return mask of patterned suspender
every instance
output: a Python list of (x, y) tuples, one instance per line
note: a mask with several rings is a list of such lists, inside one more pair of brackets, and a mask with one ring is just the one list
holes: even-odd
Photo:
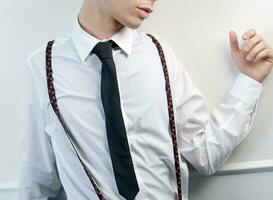
[(53, 83), (52, 69), (51, 64), (52, 64), (51, 59), (52, 58), (51, 55), (52, 47), (54, 40), (48, 42), (46, 50), (46, 68), (47, 82), (49, 98), (50, 98), (50, 102), (54, 110), (64, 129), (69, 140), (72, 145), (73, 149), (75, 150), (76, 154), (80, 161), (87, 175), (97, 194), (100, 200), (105, 200), (105, 199), (102, 194), (96, 183), (89, 170), (81, 159), (70, 137), (71, 132), (70, 131), (66, 125), (62, 116), (60, 112), (59, 111), (55, 94), (55, 91)]
[[(167, 96), (168, 108), (170, 128), (172, 139), (176, 174), (177, 188), (178, 193), (177, 200), (182, 200), (181, 181), (181, 176), (179, 161), (179, 155), (177, 142), (176, 135), (175, 122), (173, 108), (172, 98), (170, 86), (168, 73), (167, 66), (164, 55), (163, 50), (160, 44), (156, 38), (150, 34), (147, 34), (152, 40), (155, 44), (158, 50), (160, 57), (164, 74), (165, 82), (165, 88)], [(48, 91), (49, 96), (52, 107), (65, 131), (67, 136), (81, 163), (90, 181), (94, 188), (97, 195), (100, 200), (105, 200), (102, 193), (98, 187), (94, 178), (89, 170), (81, 159), (70, 137), (71, 133), (70, 129), (66, 125), (62, 116), (59, 110), (57, 103), (53, 81), (52, 70), (51, 54), (54, 41), (53, 39), (47, 43), (46, 52), (46, 71)]]
[(164, 54), (162, 47), (159, 42), (155, 37), (150, 34), (146, 34), (153, 39), (151, 40), (155, 43), (159, 53), (161, 61), (165, 79), (165, 88), (167, 96), (168, 107), (169, 119), (171, 133), (173, 145), (173, 149), (175, 164), (176, 175), (177, 185), (178, 196), (177, 200), (182, 200), (181, 181), (181, 176), (179, 160), (179, 155), (177, 141), (175, 125), (175, 122), (173, 110), (173, 105), (171, 91), (169, 80), (168, 71), (166, 62)]

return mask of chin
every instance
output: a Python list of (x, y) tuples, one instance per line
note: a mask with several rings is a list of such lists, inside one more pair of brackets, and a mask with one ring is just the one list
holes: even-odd
[(133, 19), (135, 20), (128, 21), (125, 23), (123, 24), (126, 26), (133, 29), (136, 29), (141, 26), (141, 25), (143, 21), (144, 20), (138, 19)]

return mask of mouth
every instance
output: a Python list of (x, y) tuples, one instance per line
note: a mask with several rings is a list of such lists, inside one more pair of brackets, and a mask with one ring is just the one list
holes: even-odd
[(140, 17), (144, 19), (149, 17), (149, 14), (154, 10), (152, 8), (146, 7), (137, 7), (137, 9), (139, 13)]
[(153, 12), (153, 9), (149, 7), (140, 6), (136, 8), (138, 8), (144, 10), (144, 11), (149, 13)]

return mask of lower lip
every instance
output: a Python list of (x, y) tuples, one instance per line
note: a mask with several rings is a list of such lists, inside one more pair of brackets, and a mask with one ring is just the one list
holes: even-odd
[(146, 11), (142, 9), (138, 8), (137, 9), (139, 13), (142, 18), (148, 18), (149, 17), (149, 13)]

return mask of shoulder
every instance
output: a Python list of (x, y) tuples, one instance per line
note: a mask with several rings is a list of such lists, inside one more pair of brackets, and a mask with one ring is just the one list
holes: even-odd
[[(25, 75), (27, 79), (26, 81), (31, 85), (35, 85), (36, 86), (41, 100), (45, 99), (47, 92), (46, 87), (47, 89), (46, 68), (46, 51), (47, 45), (49, 41), (53, 40), (54, 39), (48, 39), (47, 41), (43, 42), (36, 46), (32, 51), (28, 53), (25, 61), (26, 61), (25, 69), (24, 69), (26, 74)], [(54, 40), (52, 52), (52, 56), (56, 56), (57, 53), (64, 50), (64, 46), (68, 43), (70, 38), (69, 34), (65, 34), (67, 35), (61, 35), (57, 36)], [(40, 102), (43, 103), (45, 102)]]
[[(166, 51), (166, 53), (170, 53), (170, 50), (173, 54), (173, 51), (167, 40), (167, 39), (164, 38), (164, 37), (157, 33), (153, 33), (145, 32), (140, 31), (138, 34), (138, 40), (147, 42), (153, 45), (155, 45), (152, 38), (156, 38), (154, 39), (159, 43), (162, 48), (165, 54)], [(149, 36), (150, 35), (152, 36)]]
[[(178, 68), (184, 68), (184, 67), (181, 61), (177, 56), (173, 48), (169, 43), (167, 39), (161, 35), (157, 33), (150, 33), (140, 32), (139, 34), (141, 39), (146, 41), (148, 44), (155, 47), (152, 48), (156, 48), (156, 44), (154, 43), (152, 38), (155, 38), (155, 39), (160, 45), (162, 49), (164, 55), (171, 81), (174, 80), (177, 73)], [(147, 34), (149, 34), (153, 37), (148, 36)], [(157, 53), (159, 54), (158, 50)]]
[(54, 45), (53, 43), (54, 51), (57, 49), (62, 48), (70, 38), (70, 34), (66, 34), (64, 35), (60, 35), (53, 39), (49, 39), (46, 41), (42, 43), (32, 50), (27, 56), (27, 62), (33, 64), (38, 63), (43, 61), (45, 64), (45, 56), (47, 45), (49, 41), (54, 40)]
[(53, 39), (49, 39), (46, 41), (40, 44), (30, 52), (27, 54), (27, 58), (26, 59), (28, 68), (33, 72), (35, 76), (45, 76), (45, 72), (46, 52), (47, 45), (49, 41), (54, 40), (52, 54), (53, 57), (59, 50), (64, 49), (64, 47), (70, 39), (70, 34), (63, 34), (65, 35), (60, 35)]
[[(160, 45), (164, 54), (167, 64), (172, 65), (174, 65), (177, 61), (178, 60), (176, 55), (172, 47), (169, 43), (167, 39), (161, 35), (157, 33), (150, 33), (140, 32), (139, 34), (142, 39), (142, 40), (146, 40), (146, 42), (150, 43), (150, 45), (156, 46), (152, 38), (156, 38), (155, 39)], [(148, 36), (149, 33), (152, 37)]]

